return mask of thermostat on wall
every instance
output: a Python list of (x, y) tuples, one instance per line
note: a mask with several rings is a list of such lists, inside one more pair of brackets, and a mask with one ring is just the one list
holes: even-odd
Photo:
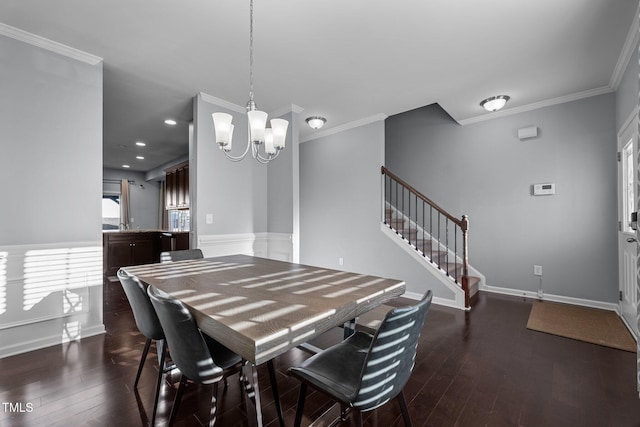
[(553, 183), (547, 183), (543, 184), (534, 184), (533, 187), (533, 195), (535, 196), (546, 195), (551, 195), (555, 194), (555, 184)]

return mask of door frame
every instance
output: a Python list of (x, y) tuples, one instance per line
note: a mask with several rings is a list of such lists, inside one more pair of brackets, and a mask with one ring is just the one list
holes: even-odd
[(617, 135), (618, 166), (617, 171), (618, 217), (619, 222), (618, 239), (618, 270), (619, 274), (618, 285), (618, 290), (622, 296), (625, 292), (625, 278), (624, 259), (625, 255), (623, 245), (633, 245), (633, 243), (626, 243), (622, 240), (629, 238), (635, 239), (635, 259), (633, 263), (633, 275), (634, 279), (630, 285), (629, 293), (632, 299), (631, 304), (636, 303), (635, 309), (630, 311), (623, 309), (623, 300), (619, 297), (618, 304), (618, 313), (629, 330), (638, 342), (639, 334), (637, 320), (638, 303), (637, 298), (637, 291), (640, 281), (638, 266), (640, 261), (639, 254), (640, 235), (638, 231), (633, 232), (625, 231), (625, 224), (631, 218), (625, 218), (622, 191), (622, 183), (624, 170), (622, 149), (627, 145), (629, 137), (634, 139), (633, 166), (634, 188), (635, 198), (634, 211), (640, 211), (640, 195), (638, 173), (639, 169), (638, 128), (638, 107), (636, 107), (621, 127)]

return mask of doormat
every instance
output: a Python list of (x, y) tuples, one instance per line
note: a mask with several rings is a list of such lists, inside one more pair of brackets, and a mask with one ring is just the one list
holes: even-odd
[(555, 303), (534, 301), (527, 324), (527, 329), (543, 332), (631, 352), (637, 352), (637, 344), (633, 337), (617, 314), (612, 311), (589, 308)]

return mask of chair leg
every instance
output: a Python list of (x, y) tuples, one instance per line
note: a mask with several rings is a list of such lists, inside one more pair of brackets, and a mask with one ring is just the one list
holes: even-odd
[(211, 403), (210, 416), (209, 427), (214, 427), (217, 417), (217, 388), (218, 382), (214, 383), (214, 388), (212, 396)]
[(274, 400), (275, 405), (279, 422), (280, 423), (280, 427), (284, 427), (284, 420), (278, 388), (276, 376), (274, 367), (273, 360), (269, 360), (267, 363), (272, 389)]
[(155, 397), (153, 411), (152, 415), (151, 426), (155, 426), (155, 419), (156, 417), (159, 398), (159, 394), (164, 371), (164, 368), (167, 352), (165, 339), (156, 341), (156, 345), (159, 356), (159, 361), (158, 374), (156, 386)]
[(306, 394), (307, 385), (301, 382), (296, 412), (294, 424), (294, 427), (300, 427), (302, 417)]
[(400, 407), (404, 423), (406, 427), (412, 427), (412, 424), (407, 405), (403, 391), (401, 390), (397, 397)]
[(340, 420), (343, 422), (347, 420), (348, 412), (349, 412), (349, 408), (346, 404), (342, 403), (340, 403)]
[(151, 343), (151, 339), (147, 337), (139, 365), (133, 388), (136, 389), (140, 378), (141, 374)]
[(186, 376), (182, 375), (181, 378), (172, 409), (168, 425), (170, 427), (172, 426), (175, 420), (184, 390), (187, 380), (188, 380)]

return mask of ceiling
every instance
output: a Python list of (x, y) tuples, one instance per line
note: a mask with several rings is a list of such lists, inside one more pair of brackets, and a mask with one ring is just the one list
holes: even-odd
[[(265, 111), (280, 111), (294, 104), (304, 109), (300, 115), (301, 140), (313, 137), (312, 131), (304, 123), (304, 118), (315, 114), (328, 118), (323, 131), (376, 115), (391, 115), (437, 102), (457, 121), (464, 124), (557, 101), (611, 91), (617, 87), (634, 31), (634, 18), (638, 18), (638, 0), (422, 0), (326, 0), (313, 2), (300, 0), (254, 0), (254, 95), (259, 108)], [(192, 120), (192, 99), (200, 91), (244, 107), (248, 99), (249, 61), (249, 1), (229, 0), (130, 0), (116, 4), (109, 0), (1, 0), (0, 22), (103, 58), (104, 76), (104, 166), (117, 168), (130, 163), (131, 170), (148, 171), (188, 152), (188, 122)], [(478, 104), (483, 99), (500, 93), (512, 96), (505, 109), (498, 113), (486, 113)], [(171, 116), (179, 123), (173, 129), (162, 122)], [(148, 143), (144, 148), (134, 146), (137, 139)], [(135, 160), (137, 154), (145, 155), (145, 160)]]

